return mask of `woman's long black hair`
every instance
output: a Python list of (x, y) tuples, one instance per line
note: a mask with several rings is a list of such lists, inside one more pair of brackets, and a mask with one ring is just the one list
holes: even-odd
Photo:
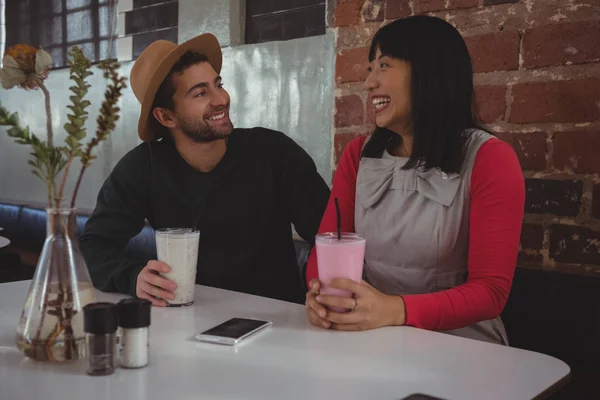
[[(374, 61), (377, 49), (380, 49), (382, 55), (407, 61), (411, 67), (411, 87), (412, 121), (414, 140), (411, 156), (404, 168), (408, 169), (423, 165), (425, 169), (438, 168), (446, 172), (459, 172), (463, 158), (464, 131), (480, 127), (476, 121), (473, 97), (473, 73), (471, 59), (466, 45), (460, 33), (449, 23), (439, 18), (427, 16), (416, 16), (397, 20), (381, 28), (374, 37), (370, 48), (369, 61)], [(377, 127), (362, 153), (363, 157), (380, 158), (387, 147), (401, 142), (400, 135), (385, 128)]]

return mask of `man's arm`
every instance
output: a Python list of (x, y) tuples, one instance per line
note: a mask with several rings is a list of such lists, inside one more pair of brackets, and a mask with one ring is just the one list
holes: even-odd
[(94, 286), (103, 291), (117, 292), (135, 295), (136, 277), (149, 260), (138, 260), (128, 257), (125, 250), (129, 240), (143, 229), (146, 216), (149, 212), (150, 196), (150, 158), (148, 144), (143, 144), (128, 153), (120, 160), (104, 183), (98, 195), (96, 207), (92, 215), (87, 222), (83, 233), (80, 238), (80, 246)]
[(289, 215), (297, 233), (309, 243), (313, 244), (330, 195), (330, 190), (325, 182), (318, 172), (315, 163), (305, 150), (287, 136), (281, 134), (280, 169), (280, 184)]

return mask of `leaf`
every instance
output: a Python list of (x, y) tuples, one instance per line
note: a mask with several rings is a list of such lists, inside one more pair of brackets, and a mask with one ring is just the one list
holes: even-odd
[(66, 132), (70, 135), (74, 135), (77, 132), (77, 128), (73, 126), (73, 125), (69, 123), (65, 123), (64, 128)]
[(73, 135), (74, 137), (80, 141), (86, 137), (86, 131), (82, 129), (81, 130), (77, 130), (79, 131)]
[(79, 146), (79, 143), (77, 139), (73, 136), (68, 136), (65, 140), (65, 141), (71, 148), (75, 148)]
[(44, 182), (48, 181), (43, 177), (42, 176), (39, 171), (35, 170), (32, 170), (31, 172)]

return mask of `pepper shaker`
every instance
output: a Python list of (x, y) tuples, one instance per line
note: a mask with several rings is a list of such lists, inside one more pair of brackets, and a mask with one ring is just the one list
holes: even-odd
[(140, 368), (148, 366), (149, 332), (151, 309), (151, 302), (143, 299), (132, 298), (122, 300), (118, 303), (119, 309), (120, 342), (119, 349), (119, 353), (120, 365), (125, 368)]
[(96, 376), (107, 375), (114, 373), (116, 366), (116, 333), (118, 325), (118, 310), (116, 304), (105, 302), (89, 303), (83, 308), (84, 314), (84, 330), (86, 334), (86, 345), (88, 365), (87, 370), (87, 374)]

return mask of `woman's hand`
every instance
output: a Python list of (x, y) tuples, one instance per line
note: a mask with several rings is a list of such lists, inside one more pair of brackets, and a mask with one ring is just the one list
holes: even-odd
[[(406, 314), (405, 305), (402, 297), (383, 294), (364, 281), (360, 283), (347, 279), (335, 279), (328, 283), (328, 287), (350, 291), (353, 295), (353, 298), (317, 294), (315, 300), (321, 306), (344, 308), (352, 311), (345, 313), (338, 313), (328, 310), (325, 315), (320, 314), (316, 315), (319, 319), (318, 323), (324, 326), (321, 321), (325, 320), (331, 322), (331, 328), (344, 331), (359, 331), (373, 329), (385, 326), (403, 325), (406, 321)], [(325, 310), (323, 307), (319, 308), (313, 304), (310, 309), (319, 314), (321, 309)], [(307, 308), (309, 298), (307, 294)]]
[(314, 279), (309, 283), (310, 289), (306, 296), (306, 310), (309, 321), (314, 325), (319, 327), (326, 328), (330, 328), (331, 323), (324, 318), (327, 313), (326, 309), (315, 300), (319, 293), (321, 287), (320, 280)]

